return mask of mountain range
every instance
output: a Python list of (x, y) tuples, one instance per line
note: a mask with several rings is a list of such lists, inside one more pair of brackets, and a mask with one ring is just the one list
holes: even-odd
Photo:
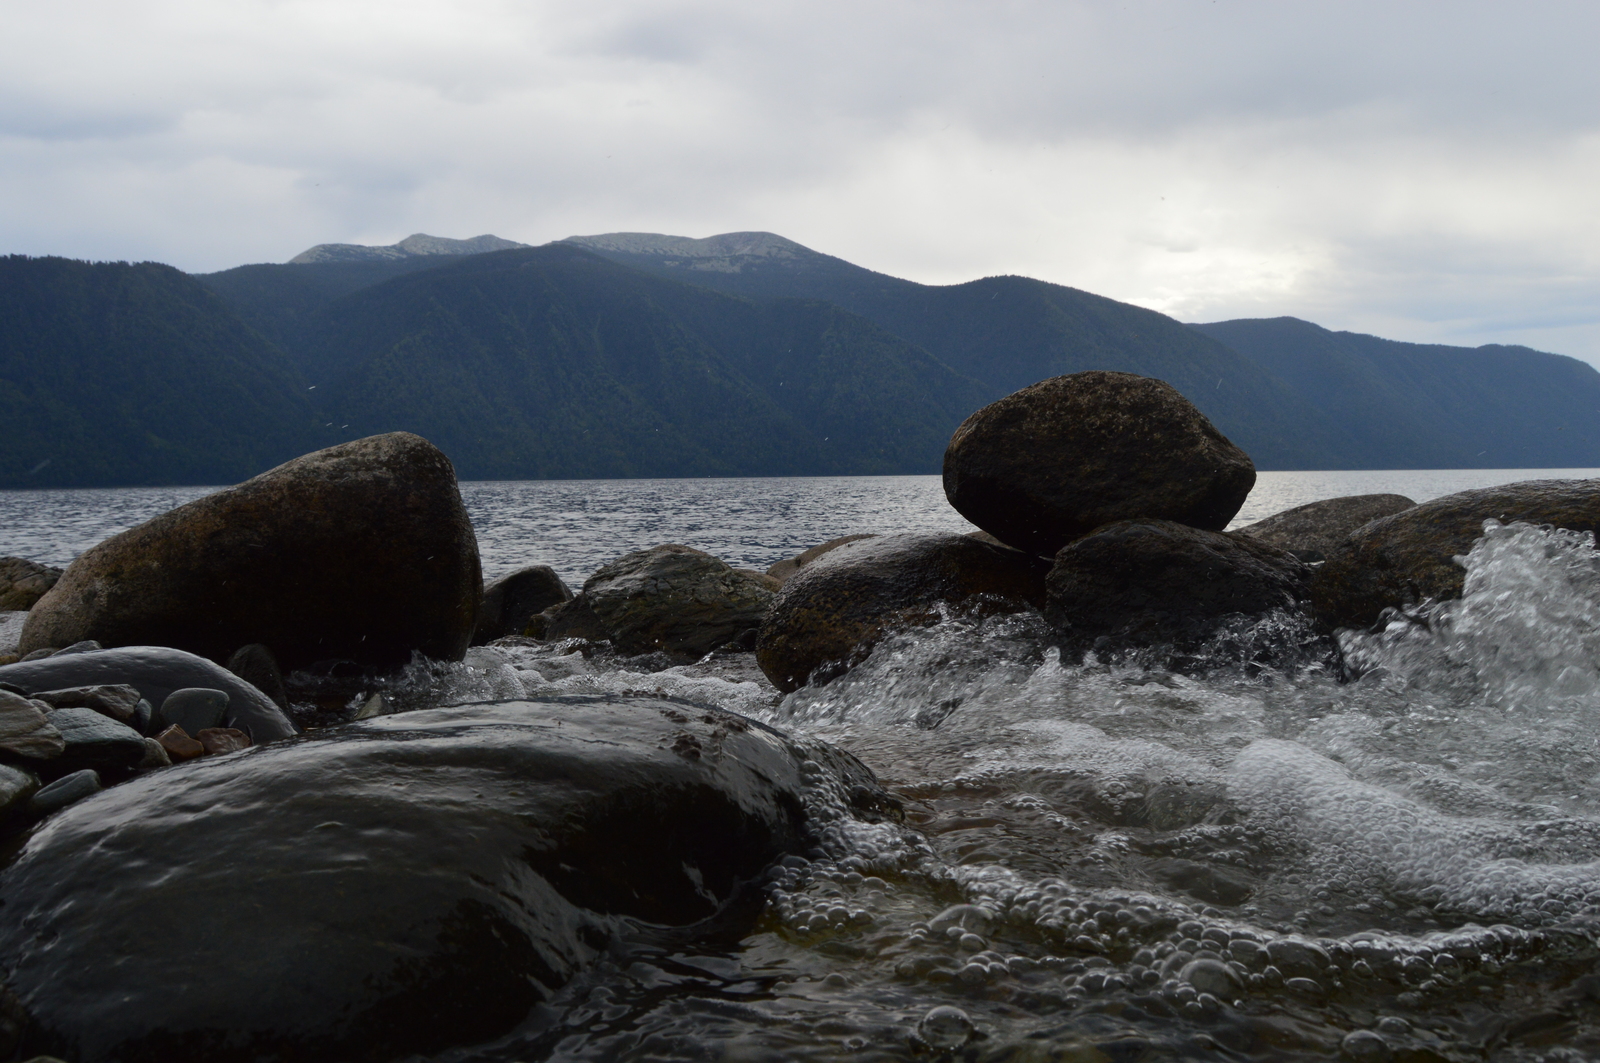
[(1600, 467), (1600, 373), (1579, 360), (1518, 347), (1420, 346), (1325, 329), (1290, 318), (1187, 325), (1158, 313), (1059, 285), (1010, 275), (939, 287), (888, 277), (769, 233), (734, 233), (703, 239), (617, 232), (531, 247), (488, 235), (457, 241), (417, 234), (387, 247), (321, 244), (282, 264), (256, 264), (194, 277), (156, 263), (96, 263), (16, 256), (0, 259), (0, 403), (11, 427), (0, 450), (0, 487), (233, 482), (303, 451), (382, 431), (411, 429), (440, 444), (466, 479), (936, 473), (949, 432), (973, 409), (1041, 378), (1098, 367), (1164, 378), (1185, 393), (1263, 468)]

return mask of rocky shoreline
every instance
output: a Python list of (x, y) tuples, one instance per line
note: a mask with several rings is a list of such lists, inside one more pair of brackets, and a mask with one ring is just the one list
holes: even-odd
[[(609, 945), (648, 932), (695, 936), (751, 920), (763, 875), (776, 861), (844, 855), (839, 824), (894, 821), (900, 805), (849, 752), (793, 738), (732, 712), (659, 696), (538, 697), (506, 671), (504, 653), (535, 645), (580, 658), (609, 657), (633, 672), (728, 679), (765, 701), (848, 674), (894, 631), (1007, 613), (1041, 616), (1064, 657), (1138, 660), (1179, 672), (1319, 666), (1343, 668), (1337, 631), (1413, 619), (1461, 592), (1461, 556), (1491, 521), (1600, 529), (1600, 483), (1538, 480), (1414, 503), (1392, 495), (1323, 500), (1226, 533), (1255, 479), (1251, 461), (1169, 385), (1128, 374), (1091, 371), (1040, 383), (974, 413), (954, 434), (945, 464), (946, 495), (980, 534), (842, 536), (755, 573), (679, 543), (631, 553), (601, 567), (575, 591), (537, 562), (483, 586), (478, 550), (447, 458), (420, 437), (393, 432), (307, 455), (106, 540), (61, 572), (20, 559), (0, 559), (0, 603), (26, 612), (14, 652), (0, 659), (0, 824), (15, 854), (0, 876), (0, 1051), (82, 1059), (382, 1059), (498, 1037)], [(460, 661), (481, 673), (476, 697), (429, 687), (429, 671)]]

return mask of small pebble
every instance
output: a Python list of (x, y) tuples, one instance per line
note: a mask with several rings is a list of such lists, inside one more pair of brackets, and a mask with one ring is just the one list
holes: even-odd
[(98, 773), (92, 769), (84, 769), (58, 779), (37, 791), (29, 800), (29, 810), (38, 815), (46, 815), (99, 792), (103, 789)]

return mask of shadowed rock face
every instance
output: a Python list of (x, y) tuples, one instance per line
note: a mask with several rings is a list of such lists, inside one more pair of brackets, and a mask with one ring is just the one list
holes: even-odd
[(1319, 620), (1329, 627), (1364, 626), (1374, 623), (1385, 608), (1460, 597), (1465, 571), (1453, 558), (1468, 553), (1489, 518), (1505, 523), (1521, 521), (1589, 532), (1600, 530), (1600, 480), (1537, 480), (1463, 492), (1435, 499), (1363, 526), (1330, 553), (1312, 581), (1311, 596)]
[(62, 570), (17, 557), (0, 557), (0, 610), (28, 610), (52, 587), (62, 574)]
[(509, 635), (521, 635), (532, 617), (555, 605), (572, 600), (573, 594), (549, 565), (532, 565), (517, 570), (486, 585), (473, 639), (473, 645), (481, 645)]
[(436, 659), (459, 660), (469, 644), (482, 592), (478, 548), (447, 457), (425, 440), (408, 433), (389, 433), (305, 455), (236, 486), (182, 506), (107, 540), (79, 557), (28, 615), (19, 652), (93, 639), (106, 646), (165, 645), (221, 662), (246, 643), (264, 643), (287, 671), (334, 658), (379, 668), (403, 665), (414, 651)]
[(1016, 611), (1043, 604), (1043, 578), (1049, 563), (1019, 551), (954, 534), (926, 535), (902, 534), (861, 539), (830, 550), (790, 576), (770, 608), (757, 636), (757, 660), (763, 671), (781, 691), (789, 692), (810, 681), (824, 681), (864, 658), (880, 637), (897, 626), (932, 623), (939, 618), (938, 603), (977, 605), (993, 611)]
[(1307, 563), (1321, 561), (1357, 529), (1371, 521), (1397, 513), (1417, 505), (1412, 499), (1395, 494), (1371, 494), (1322, 500), (1282, 511), (1233, 532), (1288, 550)]
[(592, 618), (620, 651), (631, 654), (657, 652), (698, 656), (756, 630), (775, 594), (760, 574), (738, 571), (714, 556), (683, 545), (669, 544), (631, 553), (601, 567), (584, 584), (581, 595), (570, 604), (570, 616), (562, 617), (560, 638), (583, 633), (574, 625), (578, 618)]
[(954, 433), (944, 459), (944, 487), (950, 503), (970, 521), (1012, 547), (1048, 556), (1075, 538), (1116, 520), (1153, 517), (1220, 532), (1238, 511), (1254, 483), (1256, 473), (1248, 456), (1219, 432), (1187, 399), (1165, 382), (1128, 373), (1092, 371), (1053, 378), (1025, 388), (975, 412)]
[(1107, 637), (1133, 645), (1184, 644), (1204, 639), (1224, 617), (1259, 614), (1281, 608), (1298, 608), (1306, 598), (1311, 569), (1287, 551), (1234, 533), (1209, 532), (1169, 521), (1131, 520), (1109, 524), (1061, 549), (1047, 578), (1046, 618), (1077, 643)]
[(830, 792), (881, 794), (867, 770), (838, 750), (794, 741), (735, 715), (660, 699), (571, 698), (464, 706), (383, 717), (220, 758), (193, 761), (106, 791), (58, 814), (36, 833), (0, 879), (6, 906), (0, 936), (6, 984), (24, 1014), (20, 1055), (47, 1052), (87, 1063), (116, 1060), (210, 1063), (392, 1059), (500, 1037), (612, 941), (745, 916), (730, 900), (774, 859), (812, 846), (806, 803)]

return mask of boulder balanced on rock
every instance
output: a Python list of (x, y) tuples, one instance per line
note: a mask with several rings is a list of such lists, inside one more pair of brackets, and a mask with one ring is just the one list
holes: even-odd
[(944, 487), (949, 501), (966, 518), (1008, 545), (1039, 555), (1051, 555), (1072, 540), (1104, 524), (1123, 519), (1155, 518), (1220, 532), (1236, 514), (1254, 483), (1256, 473), (1248, 456), (1225, 437), (1186, 398), (1164, 381), (1119, 372), (1091, 371), (1048, 379), (990, 404), (970, 416), (954, 433), (944, 458)]
[(469, 644), (482, 592), (477, 544), (447, 457), (424, 439), (399, 432), (366, 438), (303, 456), (232, 488), (198, 499), (107, 540), (79, 557), (31, 611), (23, 629), (19, 653), (92, 639), (108, 647), (142, 644), (177, 647), (221, 663), (246, 643), (264, 643), (287, 670), (338, 658), (377, 668), (404, 664), (414, 651), (435, 659), (459, 660)]

